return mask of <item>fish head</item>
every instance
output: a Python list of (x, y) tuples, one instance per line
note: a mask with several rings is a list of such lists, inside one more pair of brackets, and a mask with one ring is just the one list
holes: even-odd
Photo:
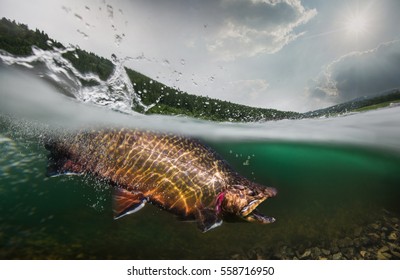
[(245, 183), (247, 184), (234, 184), (228, 187), (224, 193), (224, 198), (221, 202), (221, 208), (225, 214), (226, 213), (233, 214), (249, 222), (253, 222), (265, 224), (274, 222), (275, 218), (266, 216), (258, 211), (257, 207), (268, 198), (276, 196), (277, 192), (276, 188), (262, 186), (262, 185), (250, 182)]

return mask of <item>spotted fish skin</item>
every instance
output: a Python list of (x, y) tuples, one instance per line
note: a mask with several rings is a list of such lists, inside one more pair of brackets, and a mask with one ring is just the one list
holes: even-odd
[(229, 211), (230, 204), (235, 205), (234, 201), (224, 201), (224, 195), (232, 185), (249, 181), (241, 176), (232, 169), (227, 162), (208, 147), (197, 140), (180, 136), (125, 129), (109, 129), (81, 132), (75, 135), (69, 135), (45, 145), (51, 151), (50, 160), (53, 164), (52, 169), (54, 174), (59, 174), (71, 172), (76, 173), (90, 174), (107, 181), (114, 186), (116, 190), (114, 210), (115, 218), (133, 212), (144, 206), (145, 202), (150, 202), (185, 219), (197, 219), (201, 229), (205, 231), (221, 223), (222, 211)]

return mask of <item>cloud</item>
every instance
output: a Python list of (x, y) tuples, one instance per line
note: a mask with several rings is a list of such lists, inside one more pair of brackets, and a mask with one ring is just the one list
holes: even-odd
[(306, 23), (317, 14), (315, 9), (309, 10), (304, 8), (299, 0), (221, 0), (218, 7), (220, 16), (224, 19), (214, 34), (207, 39), (207, 50), (218, 55), (224, 60), (232, 60), (238, 57), (249, 57), (261, 53), (265, 53), (272, 54), (277, 52), (290, 42), (303, 34), (301, 33), (295, 33), (294, 29), (299, 26)]
[(240, 80), (232, 81), (224, 85), (224, 89), (219, 98), (233, 102), (242, 104), (250, 106), (259, 106), (260, 104), (259, 100), (263, 98), (267, 94), (270, 87), (269, 83), (263, 79), (242, 79)]
[(380, 44), (377, 48), (362, 52), (354, 52), (341, 57), (328, 65), (324, 69), (315, 80), (311, 81), (308, 90), (308, 95), (314, 103), (318, 103), (326, 106), (345, 102), (359, 97), (372, 95), (395, 88), (400, 88), (400, 40)]

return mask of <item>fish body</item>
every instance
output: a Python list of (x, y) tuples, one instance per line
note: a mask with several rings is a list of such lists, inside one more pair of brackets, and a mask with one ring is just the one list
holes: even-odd
[(237, 215), (249, 221), (256, 221), (262, 223), (269, 223), (275, 220), (259, 213), (254, 209), (265, 199), (276, 195), (276, 190), (272, 188), (267, 188), (252, 182), (235, 172), (229, 164), (210, 148), (197, 140), (181, 136), (125, 129), (108, 129), (82, 132), (73, 135), (69, 134), (47, 143), (45, 148), (50, 149), (48, 174), (52, 175), (69, 173), (90, 174), (107, 181), (113, 186), (113, 211), (116, 219), (138, 211), (149, 202), (175, 214), (184, 219), (196, 219), (201, 231), (206, 231), (221, 224), (225, 215)]

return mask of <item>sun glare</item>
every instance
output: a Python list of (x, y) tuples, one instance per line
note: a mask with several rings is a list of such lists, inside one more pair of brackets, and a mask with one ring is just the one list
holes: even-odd
[(368, 21), (366, 16), (362, 14), (354, 14), (346, 20), (345, 25), (346, 30), (351, 34), (354, 35), (361, 35), (365, 33), (368, 29)]

